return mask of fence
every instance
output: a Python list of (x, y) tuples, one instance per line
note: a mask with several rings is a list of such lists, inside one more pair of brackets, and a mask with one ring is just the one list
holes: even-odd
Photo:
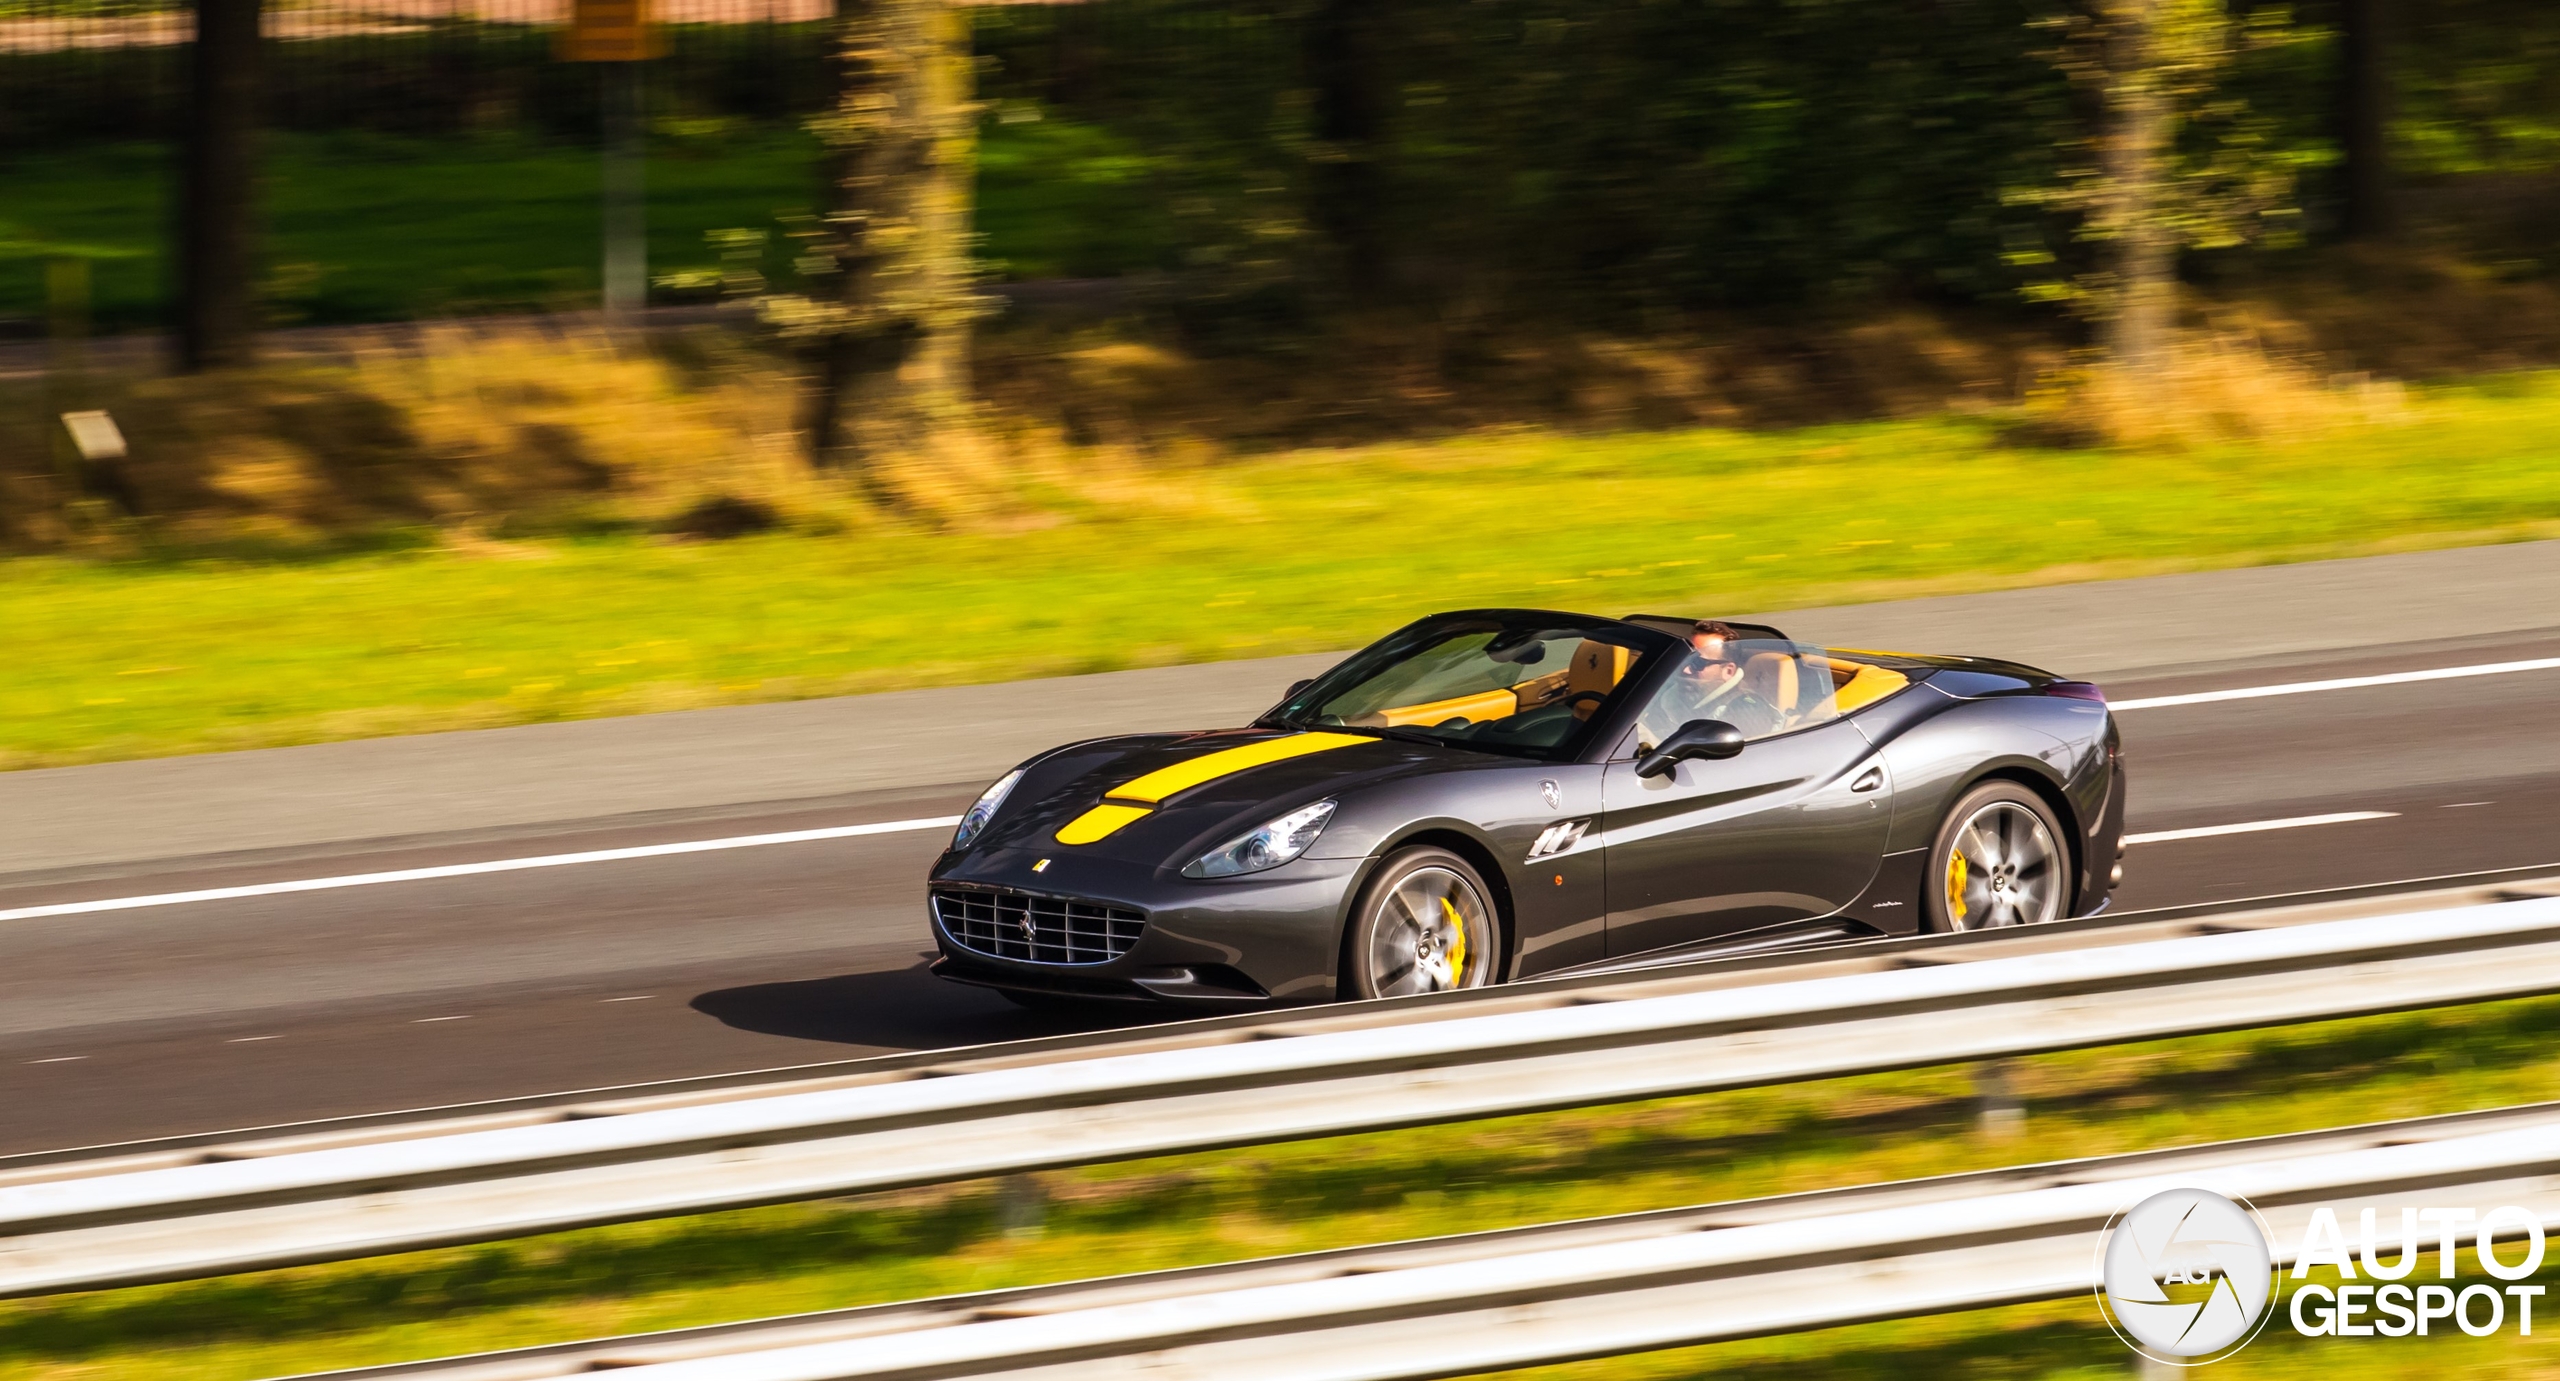
[(2427, 1201), (2522, 1207), (2547, 1223), (2560, 1209), (2560, 1106), (2544, 1105), (2058, 1163), (1135, 1276), (1109, 1278), (333, 1374), (345, 1381), (414, 1377), (454, 1381), (534, 1381), (607, 1372), (636, 1381), (781, 1381), (1005, 1375), (1146, 1375), (1174, 1381), (1371, 1381), (1451, 1375), (2082, 1294), (2091, 1288), (2092, 1246), (2108, 1218), (2160, 1189), (2202, 1187), (2249, 1199), (2268, 1219), (2277, 1266), (2288, 1265), (2314, 1208), (2328, 1206), (2353, 1223), (2359, 1203), (2423, 1193)]
[[(595, 71), (554, 58), (554, 0), (327, 0), (311, 6), (269, 12), (265, 113), (272, 129), (330, 133), (360, 131), (425, 136), (497, 131), (591, 140), (597, 132)], [(0, 136), (19, 149), (61, 146), (87, 140), (169, 140), (183, 119), (190, 18), (182, 8), (118, 12), (69, 0), (25, 0), (13, 10), (0, 0)], [(694, 110), (760, 120), (785, 120), (816, 110), (826, 99), (827, 25), (803, 14), (810, 0), (684, 0), (667, 57), (652, 67), (662, 111)]]
[[(593, 70), (556, 60), (553, 32), (565, 23), (569, 0), (310, 0), (267, 10), (266, 115), (271, 128), (318, 133), (369, 131), (418, 137), (513, 131), (548, 138), (593, 139), (598, 132)], [(987, 94), (1085, 107), (1138, 98), (1170, 72), (1286, 85), (1295, 55), (1275, 42), (1269, 14), (1229, 0), (988, 0), (973, 11)], [(91, 140), (169, 140), (183, 121), (191, 11), (165, 0), (0, 0), (0, 149), (32, 150)], [(663, 121), (722, 119), (787, 125), (823, 109), (831, 98), (832, 0), (662, 0), (653, 8), (669, 39), (666, 55), (648, 65), (653, 113)]]
[(1479, 1013), (1465, 1003), (1394, 1005), (1363, 1014), (1379, 1024), (1296, 1033), (1274, 1022), (1229, 1041), (978, 1068), (697, 1105), (305, 1150), (283, 1143), (212, 1163), (68, 1175), (0, 1188), (0, 1293), (24, 1294), (217, 1273), (1032, 1169), (2509, 997), (2560, 990), (2560, 899), (2541, 899), (2127, 943), (2092, 942), (2093, 931), (2008, 936), (2002, 958), (1946, 949), (1882, 971), (1652, 995), (1643, 981), (1548, 994), (1550, 1004)]

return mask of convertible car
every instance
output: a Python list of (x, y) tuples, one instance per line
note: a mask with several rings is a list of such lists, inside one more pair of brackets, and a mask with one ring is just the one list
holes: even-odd
[(1214, 1007), (1390, 996), (1873, 936), (2031, 924), (2098, 912), (2117, 883), (2126, 786), (2118, 733), (2098, 687), (1999, 660), (1816, 648), (1766, 626), (1643, 615), (1615, 619), (1539, 610), (1489, 609), (1435, 615), (1406, 626), (1289, 693), (1248, 728), (1096, 739), (1047, 751), (1004, 775), (968, 811), (929, 876), (929, 904), (941, 977), (1000, 990), (1029, 1006), (1115, 997)]

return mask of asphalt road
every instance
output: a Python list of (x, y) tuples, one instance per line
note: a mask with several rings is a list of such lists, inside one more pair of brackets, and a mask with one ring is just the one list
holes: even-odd
[[(873, 1052), (1002, 1040), (1062, 1030), (1061, 1022), (925, 976), (921, 878), (946, 831), (913, 831), (77, 915), (0, 920), (0, 1153), (829, 1060)], [(2131, 830), (2152, 833), (2349, 812), (2388, 812), (2384, 818), (2136, 844), (2118, 906), (2136, 909), (2560, 861), (2560, 669), (2145, 709), (2123, 714), (2133, 785)], [(417, 845), (278, 851), (263, 857), (29, 879), (0, 891), (0, 912), (67, 902), (953, 815), (972, 790), (924, 788), (489, 832)], [(2396, 646), (2385, 654), (2304, 654), (2107, 683), (2116, 700), (2560, 655), (2560, 629)]]

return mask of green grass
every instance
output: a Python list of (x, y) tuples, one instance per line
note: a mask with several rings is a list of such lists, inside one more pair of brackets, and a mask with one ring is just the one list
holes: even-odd
[(777, 535), (707, 546), (618, 537), (400, 550), (292, 561), (85, 562), (54, 558), (0, 562), (0, 629), (6, 629), (11, 673), (0, 679), (0, 765), (26, 766), (1353, 647), (1431, 609), (1512, 602), (1601, 612), (1753, 611), (1837, 600), (2552, 535), (2560, 511), (2560, 374), (2424, 394), (2402, 420), (2307, 441), (2150, 456), (2005, 448), (1989, 422), (1954, 417), (1761, 434), (1714, 431), (1585, 437), (1520, 432), (1152, 472), (1098, 470), (1025, 489), (1014, 517), (945, 531), (886, 521), (830, 536)]
[[(1948, 1068), (1179, 1157), (1042, 1176), (1053, 1203), (1037, 1236), (1008, 1237), (996, 1227), (991, 1187), (979, 1184), (562, 1234), (551, 1238), (0, 1306), (0, 1381), (162, 1375), (220, 1381), (1509, 1226), (2560, 1098), (2560, 1000), (2542, 999), (2042, 1057), (2017, 1062), (2012, 1080), (2030, 1111), (2025, 1137), (1988, 1137), (1974, 1128), (1969, 1073)], [(1813, 1378), (2122, 1376), (2128, 1359), (2083, 1298), (2037, 1306), (1719, 1346), (1569, 1369), (1573, 1376), (1757, 1376), (1777, 1367)], [(2291, 1339), (2277, 1329), (2228, 1367), (2230, 1376), (2304, 1378), (2341, 1361), (2391, 1376), (2555, 1366), (2518, 1339), (2346, 1344)]]
[[(283, 322), (361, 322), (594, 305), (599, 289), (599, 163), (595, 150), (516, 136), (422, 139), (350, 133), (334, 135), (278, 134), (268, 144), (267, 258), (271, 302)], [(1103, 130), (1052, 120), (989, 120), (982, 156), (979, 217), (983, 252), (1002, 277), (1104, 277), (1160, 262), (1169, 231), (1146, 186), (1147, 160)], [(142, 257), (96, 265), (93, 313), (103, 328), (144, 329), (160, 320), (172, 154), (156, 144), (0, 155), (0, 224), (33, 239), (134, 251)], [(647, 170), (652, 272), (712, 264), (706, 231), (773, 227), (777, 215), (806, 211), (819, 201), (817, 143), (801, 131), (741, 129), (655, 140)], [(0, 316), (40, 317), (44, 309), (41, 264), (0, 260)]]

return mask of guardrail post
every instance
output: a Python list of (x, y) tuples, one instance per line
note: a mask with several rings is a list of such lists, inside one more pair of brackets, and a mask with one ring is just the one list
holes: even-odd
[(1046, 1197), (1044, 1189), (1036, 1175), (1026, 1173), (1004, 1175), (999, 1184), (997, 1215), (998, 1225), (1006, 1237), (1020, 1238), (1035, 1236), (1042, 1232), (1045, 1216)]
[(1977, 1097), (1977, 1125), (1980, 1132), (1989, 1137), (2004, 1138), (2016, 1135), (2023, 1130), (2026, 1112), (2011, 1086), (2011, 1063), (2006, 1060), (1989, 1060), (1976, 1063), (1972, 1068)]

